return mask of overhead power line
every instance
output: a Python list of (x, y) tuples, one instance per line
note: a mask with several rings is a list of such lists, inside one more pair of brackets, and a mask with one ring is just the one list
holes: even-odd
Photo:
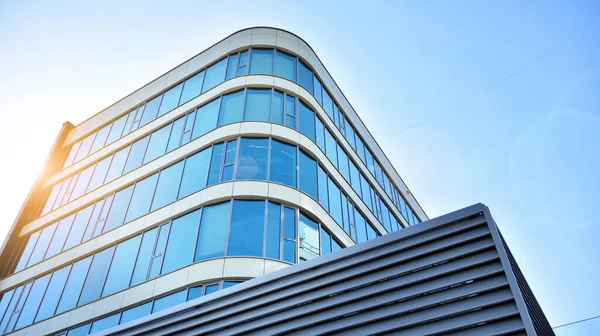
[(547, 55), (572, 37), (597, 18), (600, 14), (600, 12), (597, 13), (584, 23), (564, 38), (554, 44), (540, 54), (524, 64), (512, 72), (492, 84), (469, 97), (450, 107), (444, 110), (421, 121), (407, 127), (391, 133), (385, 136), (384, 139), (388, 138), (428, 122), (461, 106), (467, 103), (489, 91), (511, 78), (515, 76)]

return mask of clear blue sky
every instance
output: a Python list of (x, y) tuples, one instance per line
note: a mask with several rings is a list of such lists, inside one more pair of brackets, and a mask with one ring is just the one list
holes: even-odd
[(238, 29), (262, 24), (287, 29), (304, 38), (314, 49), (431, 218), (479, 202), (488, 205), (553, 326), (600, 314), (600, 218), (597, 213), (600, 203), (600, 17), (521, 72), (478, 97), (440, 117), (391, 137), (390, 133), (401, 130), (453, 106), (488, 87), (551, 48), (600, 11), (600, 1), (560, 1), (349, 1), (217, 1), (209, 5), (196, 1), (129, 2), (119, 1), (1, 1), (0, 6), (0, 186), (0, 234), (4, 237), (64, 120), (77, 124)]

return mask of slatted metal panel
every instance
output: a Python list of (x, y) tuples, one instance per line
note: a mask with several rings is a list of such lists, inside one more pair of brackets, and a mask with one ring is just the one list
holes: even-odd
[(499, 249), (498, 231), (487, 219), (485, 206), (478, 204), (406, 229), (255, 279), (206, 297), (200, 298), (148, 317), (105, 331), (105, 334), (126, 335), (171, 335), (175, 334), (254, 335), (369, 335), (373, 334), (432, 335), (446, 334), (479, 335), (535, 334), (530, 318), (524, 318), (522, 297), (512, 292), (518, 287), (514, 282), (504, 249)]

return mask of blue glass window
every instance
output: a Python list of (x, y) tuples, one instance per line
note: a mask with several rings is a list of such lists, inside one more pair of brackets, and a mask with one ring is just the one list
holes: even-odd
[(94, 207), (94, 204), (83, 209), (78, 211), (76, 215), (65, 243), (62, 250), (66, 250), (72, 247), (77, 245), (82, 242), (82, 238), (85, 231)]
[(103, 185), (105, 179), (111, 162), (113, 157), (112, 155), (105, 158), (100, 161), (96, 164), (95, 169), (86, 190), (88, 192), (94, 190), (99, 187)]
[(181, 134), (181, 139), (179, 143), (181, 146), (188, 143), (191, 139), (193, 126), (194, 124), (196, 114), (195, 112), (191, 112), (186, 117), (185, 116), (186, 120), (185, 126), (183, 130), (183, 134)]
[(53, 187), (50, 193), (43, 209), (41, 213), (41, 215), (43, 215), (51, 211), (56, 200), (60, 190), (61, 190), (62, 184), (58, 183), (53, 186)]
[(321, 247), (321, 251), (322, 255), (325, 255), (332, 252), (331, 236), (322, 228), (321, 227), (320, 233)]
[(329, 205), (329, 213), (338, 224), (342, 225), (343, 221), (341, 203), (340, 191), (338, 187), (330, 177), (328, 180)]
[(128, 158), (123, 171), (123, 175), (139, 167), (142, 163), (143, 159), (149, 140), (149, 135), (132, 144), (130, 154), (129, 152)]
[(348, 167), (349, 161), (348, 156), (338, 143), (337, 145), (337, 146), (338, 169), (342, 175), (346, 180), (346, 181), (350, 182), (350, 178), (349, 165)]
[(205, 288), (205, 295), (208, 295), (217, 292), (219, 289), (219, 284), (214, 284), (210, 285), (207, 285)]
[(131, 281), (131, 286), (136, 285), (146, 280), (147, 278), (148, 271), (150, 260), (153, 254), (156, 239), (158, 230), (157, 227), (153, 229), (145, 232), (143, 236), (139, 251), (137, 257), (135, 266)]
[(275, 75), (285, 78), (291, 81), (296, 82), (296, 57), (283, 52), (276, 50), (275, 71)]
[(221, 164), (222, 166), (224, 144), (221, 143), (213, 145), (208, 177), (207, 185), (211, 185), (219, 182), (220, 180)]
[(230, 55), (229, 54), (228, 61), (226, 75), (225, 79), (228, 80), (236, 76), (237, 71), (238, 57), (238, 53)]
[(178, 198), (182, 198), (205, 187), (207, 178), (208, 168), (211, 151), (210, 147), (187, 158), (185, 162)]
[(273, 95), (273, 101), (271, 113), (271, 121), (278, 124), (283, 124), (284, 104), (284, 95), (283, 93), (276, 90), (274, 90)]
[[(158, 177), (158, 173), (156, 173), (136, 183), (127, 212), (127, 214), (125, 218), (125, 222), (128, 222), (141, 216), (149, 212), (150, 207), (155, 189)], [(115, 206), (113, 204), (113, 209)], [(112, 215), (112, 209), (111, 212)], [(110, 220), (110, 214), (109, 217)]]
[(186, 290), (182, 290), (166, 296), (165, 296), (154, 301), (152, 312), (153, 313), (169, 308), (186, 301)]
[(272, 74), (273, 70), (273, 63), (274, 49), (255, 49), (251, 49), (250, 64), (250, 74)]
[(324, 126), (322, 122), (319, 118), (316, 118), (315, 122), (316, 136), (316, 142), (318, 146), (324, 154), (326, 152), (325, 147), (325, 139), (324, 130), (325, 132)]
[(137, 129), (140, 125), (140, 123), (145, 106), (146, 105), (142, 105), (137, 108), (133, 110), (129, 113), (128, 119), (126, 123), (124, 131), (122, 135), (123, 136), (124, 136)]
[(89, 135), (82, 141), (76, 156), (73, 162), (77, 162), (87, 156), (94, 140), (96, 133), (93, 133)]
[(12, 295), (15, 290), (13, 289), (6, 292), (1, 296), (0, 305), (0, 332), (2, 332), (4, 327), (4, 323), (1, 323), (4, 315), (10, 302), (12, 298)]
[(73, 264), (73, 265), (56, 311), (56, 314), (66, 311), (75, 307), (84, 283), (92, 258), (92, 256), (90, 256)]
[(237, 174), (237, 179), (263, 180), (267, 180), (268, 156), (268, 146), (269, 138), (242, 138), (240, 144), (240, 153), (238, 161)]
[[(17, 322), (15, 328), (18, 329), (28, 325), (33, 322), (39, 306), (46, 290), (46, 288), (51, 277), (51, 274), (48, 274), (35, 280), (32, 285), (26, 300), (22, 308)], [(24, 301), (24, 298), (20, 299)]]
[(333, 164), (336, 168), (338, 166), (337, 157), (337, 144), (335, 140), (329, 130), (325, 129), (326, 152), (326, 155), (328, 158)]
[(179, 103), (180, 105), (186, 102), (199, 95), (201, 91), (202, 85), (203, 84), (205, 71), (202, 71), (187, 79), (186, 80), (182, 92)]
[(114, 255), (102, 294), (103, 297), (119, 291), (128, 287), (129, 285), (134, 268), (137, 254), (142, 236), (141, 234), (120, 243), (116, 247)]
[(147, 302), (147, 303), (131, 308), (122, 312), (121, 317), (120, 324), (124, 324), (131, 321), (151, 314), (152, 306), (153, 302)]
[[(65, 168), (71, 165), (74, 161), (76, 155), (78, 151), (82, 141), (79, 141), (74, 144), (73, 144), (71, 148), (68, 156), (63, 166), (63, 168)], [(1, 332), (1, 328), (0, 330)]]
[(93, 211), (92, 216), (85, 233), (83, 240), (85, 241), (102, 233), (103, 228), (109, 213), (110, 207), (114, 198), (114, 194), (96, 203)]
[(364, 163), (366, 164), (365, 151), (364, 143), (363, 142), (358, 135), (355, 136), (356, 144), (356, 151), (359, 156), (363, 162)]
[(178, 104), (182, 91), (183, 85), (185, 84), (181, 83), (165, 92), (159, 109), (158, 116), (159, 117), (163, 115), (178, 106)]
[(346, 132), (345, 136), (348, 141), (356, 153), (357, 151), (357, 149), (355, 141), (355, 132), (353, 128), (349, 125), (347, 125), (346, 128)]
[(4, 331), (9, 332), (13, 330), (18, 314), (22, 307), (32, 283), (30, 282), (25, 285), (16, 288), (14, 291), (13, 297), (8, 307), (5, 315), (0, 324), (0, 331)]
[(276, 140), (272, 140), (271, 145), (270, 174), (269, 181), (281, 183), (292, 187), (296, 187), (296, 155), (297, 147), (283, 143)]
[(319, 203), (323, 206), (325, 210), (329, 210), (329, 201), (327, 188), (328, 180), (327, 175), (323, 169), (319, 165), (318, 167), (318, 176), (317, 174), (318, 179), (319, 197), (318, 196)]
[(362, 192), (360, 182), (360, 174), (354, 162), (349, 160), (350, 179), (351, 185), (355, 192), (360, 196), (362, 196)]
[(164, 274), (190, 264), (193, 262), (196, 239), (198, 232), (198, 227), (200, 219), (200, 210), (196, 210), (172, 221), (169, 236), (167, 243), (161, 274)]
[(50, 244), (44, 259), (49, 258), (57, 254), (62, 251), (62, 248), (64, 244), (70, 229), (75, 217), (75, 214), (73, 214), (60, 220)]
[(287, 95), (286, 94), (285, 107), (285, 118), (284, 122), (286, 126), (296, 129), (296, 101), (295, 97)]
[(252, 121), (269, 121), (269, 116), (270, 112), (272, 89), (247, 89), (246, 94), (246, 100), (244, 116), (243, 120)]
[(57, 223), (55, 223), (49, 226), (48, 226), (42, 230), (40, 236), (34, 249), (31, 255), (27, 266), (30, 266), (39, 262), (42, 261), (57, 226)]
[(242, 283), (242, 281), (224, 281), (223, 284), (223, 289), (225, 289), (236, 285)]
[(131, 146), (127, 146), (114, 154), (107, 174), (105, 180), (105, 184), (115, 179), (121, 175), (127, 159)]
[(150, 263), (148, 274), (148, 279), (158, 276), (161, 268), (165, 249), (167, 240), (168, 232), (170, 227), (169, 223), (159, 226), (158, 237), (155, 244)]
[(254, 256), (259, 257), (263, 255), (264, 218), (265, 214), (265, 201), (235, 200), (233, 206), (227, 255), (230, 256)]
[(333, 103), (332, 99), (328, 93), (325, 89), (322, 90), (323, 94), (323, 98), (322, 105), (324, 109), (327, 114), (331, 119), (333, 122), (335, 119), (333, 109)]
[(248, 51), (244, 51), (240, 53), (237, 74), (237, 76), (247, 75), (248, 65)]
[(265, 257), (269, 258), (278, 259), (280, 258), (281, 224), (281, 207), (279, 204), (271, 202), (267, 202), (267, 216), (266, 239), (266, 253)]
[(36, 316), (35, 321), (36, 322), (52, 316), (53, 316), (64, 287), (68, 276), (71, 269), (71, 264), (52, 273), (52, 277), (50, 281), (47, 289)]
[(103, 233), (111, 230), (123, 224), (128, 205), (134, 188), (133, 184), (127, 188), (120, 191), (115, 194), (113, 203), (108, 214), (104, 228), (102, 230)]
[(302, 151), (300, 151), (299, 158), (299, 165), (298, 169), (299, 181), (299, 189), (304, 192), (311, 196), (316, 200), (318, 199), (317, 174), (317, 165), (316, 161), (311, 158)]
[(320, 255), (319, 240), (319, 225), (301, 213), (300, 215), (298, 228), (299, 234), (299, 261), (305, 261), (316, 258)]
[(89, 323), (73, 329), (72, 329), (67, 332), (67, 336), (84, 336), (89, 334), (90, 324), (91, 323)]
[(114, 121), (113, 123), (105, 143), (106, 145), (110, 144), (120, 138), (127, 120), (128, 115), (127, 114)]
[(186, 121), (186, 116), (183, 116), (175, 121), (172, 125), (173, 125), (171, 131), (168, 141), (166, 152), (169, 152), (174, 149), (180, 146), (180, 142), (183, 131)]
[(104, 330), (119, 325), (120, 313), (117, 313), (95, 321), (91, 324), (90, 334)]
[(149, 140), (148, 147), (144, 156), (143, 164), (145, 164), (165, 154), (165, 153), (171, 130), (172, 124), (169, 124), (152, 133)]
[(203, 288), (204, 290), (203, 286), (197, 286), (193, 287), (190, 287), (188, 290), (187, 301), (189, 301), (197, 298), (202, 296)]
[(320, 82), (316, 76), (314, 76), (314, 90), (313, 94), (317, 101), (320, 105), (323, 105), (322, 90), (322, 86)]
[(355, 223), (357, 230), (357, 239), (358, 243), (365, 242), (368, 238), (367, 239), (366, 227), (366, 223), (364, 217), (357, 211), (359, 210), (354, 209), (354, 217)]
[(153, 211), (176, 200), (183, 169), (184, 162), (183, 160), (161, 171), (152, 203), (150, 211)]
[(331, 240), (332, 246), (332, 252), (335, 252), (342, 249), (342, 247), (333, 239)]
[(223, 164), (223, 168), (221, 176), (221, 181), (229, 181), (233, 179), (233, 174), (236, 155), (237, 144), (237, 140), (232, 140), (227, 142), (225, 156)]
[(313, 73), (302, 61), (298, 61), (298, 83), (309, 92), (313, 95)]
[(221, 109), (219, 115), (218, 126), (220, 126), (231, 123), (238, 122), (242, 120), (242, 112), (244, 100), (244, 89), (236, 92), (222, 96), (221, 101)]
[(373, 211), (373, 204), (371, 200), (371, 195), (370, 186), (362, 174), (360, 174), (361, 185), (362, 191), (362, 198), (366, 205)]
[(112, 126), (112, 122), (111, 124), (105, 126), (98, 131), (92, 145), (89, 154), (94, 153), (98, 150), (102, 148), (103, 148), (109, 133)]
[(161, 94), (145, 104), (144, 110), (143, 114), (139, 123), (139, 127), (143, 126), (157, 118), (157, 115), (162, 98)]
[(225, 247), (225, 243), (227, 235), (228, 224), (230, 217), (230, 211), (231, 203), (228, 202), (218, 204), (204, 207), (202, 211), (202, 215), (196, 251), (194, 261), (198, 261), (218, 257), (224, 256)]
[(203, 106), (198, 109), (196, 113), (196, 116), (192, 133), (192, 138), (194, 139), (203, 135), (212, 130), (216, 127), (219, 114), (219, 108), (222, 99), (218, 98)]
[(102, 290), (103, 285), (107, 275), (114, 251), (115, 247), (114, 246), (99, 252), (94, 255), (81, 295), (78, 302), (78, 306), (82, 305), (95, 300), (99, 298)]
[(315, 115), (313, 111), (303, 103), (300, 100), (299, 109), (299, 131), (305, 135), (309, 138), (314, 142), (316, 141), (315, 134)]
[(218, 62), (210, 66), (206, 71), (206, 75), (204, 80), (204, 84), (201, 92), (206, 92), (224, 81), (227, 64), (227, 56)]
[(287, 262), (294, 263), (296, 262), (296, 212), (293, 208), (284, 207), (283, 216), (283, 260)]
[(41, 230), (38, 230), (30, 235), (26, 246), (21, 256), (18, 264), (16, 267), (15, 272), (17, 272), (25, 268), (34, 248), (37, 241), (41, 233)]
[(377, 235), (375, 231), (369, 223), (365, 223), (366, 225), (367, 237), (369, 240), (373, 239), (377, 237)]

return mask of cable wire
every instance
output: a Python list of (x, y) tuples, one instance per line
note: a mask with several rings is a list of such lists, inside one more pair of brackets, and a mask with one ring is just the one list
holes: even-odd
[(583, 29), (600, 15), (600, 12), (598, 12), (583, 24), (571, 33), (561, 40), (554, 44), (543, 52), (514, 71), (487, 87), (471, 96), (448, 108), (438, 113), (412, 125), (384, 136), (384, 139), (391, 137), (413, 128), (419, 126), (453, 110), (469, 102), (496, 87), (511, 78), (515, 76), (547, 55), (572, 37), (577, 33)]

